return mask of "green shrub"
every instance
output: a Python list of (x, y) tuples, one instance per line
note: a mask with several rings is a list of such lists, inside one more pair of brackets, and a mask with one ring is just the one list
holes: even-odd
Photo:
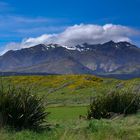
[(93, 118), (97, 119), (106, 118), (110, 118), (114, 113), (128, 115), (126, 114), (130, 114), (137, 113), (137, 112), (140, 107), (140, 94), (137, 93), (137, 94), (130, 91), (126, 92), (125, 91), (121, 92), (117, 91), (115, 91), (108, 94), (100, 96), (94, 97), (91, 101), (91, 103), (89, 107), (88, 112), (87, 118), (89, 119)]
[(42, 99), (38, 97), (34, 94), (33, 95), (32, 90), (22, 87), (18, 88), (10, 86), (7, 88), (6, 89), (1, 86), (0, 91), (0, 123), (1, 127), (5, 126), (9, 126), (16, 129), (20, 130), (21, 129), (31, 129), (38, 130), (44, 127), (46, 123), (46, 121), (45, 120), (48, 114), (45, 110), (45, 105)]

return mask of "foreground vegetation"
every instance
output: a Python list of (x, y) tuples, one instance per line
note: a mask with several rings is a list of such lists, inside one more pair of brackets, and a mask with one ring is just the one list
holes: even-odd
[(10, 85), (10, 86), (5, 89), (2, 83), (1, 82), (0, 93), (0, 128), (7, 127), (7, 126), (16, 130), (29, 129), (36, 130), (40, 130), (42, 129), (44, 124), (45, 124), (48, 113), (46, 111), (46, 106), (42, 99), (33, 94), (31, 90), (24, 87), (24, 88), (22, 87), (18, 88)]
[(135, 92), (131, 90), (132, 91), (119, 91), (119, 93), (116, 89), (116, 91), (111, 92), (104, 95), (99, 95), (95, 97), (93, 97), (89, 107), (88, 112), (87, 118), (90, 119), (94, 118), (95, 119), (107, 118), (111, 118), (117, 115), (123, 114), (125, 116), (129, 114), (133, 114), (137, 113), (140, 108), (140, 93), (137, 91), (135, 91)]
[(1, 77), (5, 87), (8, 87), (9, 83), (14, 85), (17, 87), (29, 87), (39, 95), (36, 96), (41, 97), (47, 102), (48, 100), (48, 105), (47, 112), (51, 113), (46, 119), (51, 125), (49, 131), (46, 129), (39, 133), (31, 130), (27, 130), (17, 131), (8, 127), (1, 128), (0, 133), (0, 139), (3, 140), (79, 140), (77, 139), (86, 140), (140, 140), (139, 130), (140, 132), (140, 113), (136, 111), (137, 114), (129, 115), (125, 117), (121, 114), (117, 114), (117, 116), (107, 119), (100, 118), (100, 120), (93, 119), (91, 120), (87, 120), (88, 111), (88, 107), (92, 97), (97, 98), (98, 96), (103, 97), (108, 97), (107, 94), (111, 92), (127, 93), (127, 91), (131, 91), (133, 93), (140, 93), (140, 79), (125, 80), (121, 80), (104, 78), (99, 78), (94, 76), (84, 75), (69, 75), (65, 76), (21, 76)]
[[(77, 139), (86, 140), (139, 140), (140, 138), (140, 133), (139, 135), (140, 127), (140, 114), (128, 116), (124, 118), (125, 117), (119, 116), (117, 117), (112, 120), (100, 119), (102, 120), (93, 120), (89, 121), (85, 120), (84, 119), (80, 120), (76, 113), (75, 117), (72, 113), (72, 117), (70, 114), (68, 119), (66, 121), (64, 116), (60, 119), (57, 118), (57, 116), (61, 116), (61, 113), (58, 113), (60, 108), (60, 112), (61, 112), (62, 108), (63, 108), (63, 114), (67, 113), (66, 109), (69, 109), (64, 107), (59, 108), (58, 106), (58, 110), (57, 114), (55, 110), (56, 109), (51, 108), (52, 113), (50, 116), (50, 121), (52, 125), (53, 123), (52, 129), (49, 131), (43, 131), (40, 133), (35, 132), (27, 130), (21, 131), (15, 131), (7, 129), (2, 129), (0, 132), (0, 136), (1, 140), (79, 140)], [(70, 108), (71, 112), (70, 113), (75, 111), (75, 108)], [(69, 118), (73, 117), (72, 118), (72, 119)], [(77, 107), (76, 110), (77, 112)]]

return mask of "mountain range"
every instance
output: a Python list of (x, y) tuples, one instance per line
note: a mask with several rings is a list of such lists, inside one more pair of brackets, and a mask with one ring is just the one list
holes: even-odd
[(11, 50), (5, 53), (4, 55), (0, 56), (0, 72), (5, 72), (28, 73), (40, 73), (63, 74), (86, 74), (109, 75), (120, 75), (118, 74), (125, 75), (140, 75), (140, 48), (128, 42), (118, 42), (118, 43), (111, 41), (110, 41), (103, 44), (91, 44), (85, 43), (81, 45), (78, 45), (70, 47), (57, 44), (41, 44), (28, 48), (24, 48), (20, 50)]

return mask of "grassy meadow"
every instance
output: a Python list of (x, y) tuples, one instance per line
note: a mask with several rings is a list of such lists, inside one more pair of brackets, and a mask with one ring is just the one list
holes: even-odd
[(10, 84), (14, 84), (12, 85), (27, 87), (32, 89), (34, 94), (42, 97), (47, 103), (46, 110), (51, 113), (46, 120), (51, 124), (51, 130), (45, 130), (39, 133), (28, 130), (16, 131), (12, 130), (9, 128), (2, 128), (0, 131), (0, 140), (80, 140), (78, 139), (85, 140), (140, 140), (140, 112), (135, 115), (131, 115), (124, 117), (121, 115), (111, 119), (91, 120), (87, 120), (84, 118), (87, 114), (88, 106), (89, 106), (91, 97), (108, 93), (112, 91), (118, 90), (122, 91), (135, 90), (140, 91), (140, 80), (139, 78), (128, 80), (121, 80), (109, 78), (103, 78), (87, 75), (65, 75), (59, 76), (54, 75), (52, 76), (19, 76), (1, 77), (1, 81), (6, 88)]

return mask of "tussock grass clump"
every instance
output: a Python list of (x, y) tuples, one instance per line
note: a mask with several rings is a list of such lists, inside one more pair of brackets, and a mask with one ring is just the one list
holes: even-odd
[(125, 114), (123, 115), (133, 114), (137, 113), (137, 112), (140, 108), (140, 95), (139, 93), (135, 93), (130, 91), (115, 91), (105, 95), (101, 95), (93, 98), (89, 107), (88, 112), (87, 118), (89, 119), (93, 118), (98, 119), (105, 118), (109, 118), (116, 114)]
[(41, 129), (46, 125), (43, 125), (47, 122), (45, 120), (48, 114), (45, 110), (45, 105), (42, 99), (31, 92), (33, 91), (24, 87), (17, 88), (13, 86), (9, 86), (8, 88), (4, 88), (1, 84), (0, 91), (0, 123), (1, 127), (8, 126), (19, 130), (24, 129), (28, 129), (37, 130)]

